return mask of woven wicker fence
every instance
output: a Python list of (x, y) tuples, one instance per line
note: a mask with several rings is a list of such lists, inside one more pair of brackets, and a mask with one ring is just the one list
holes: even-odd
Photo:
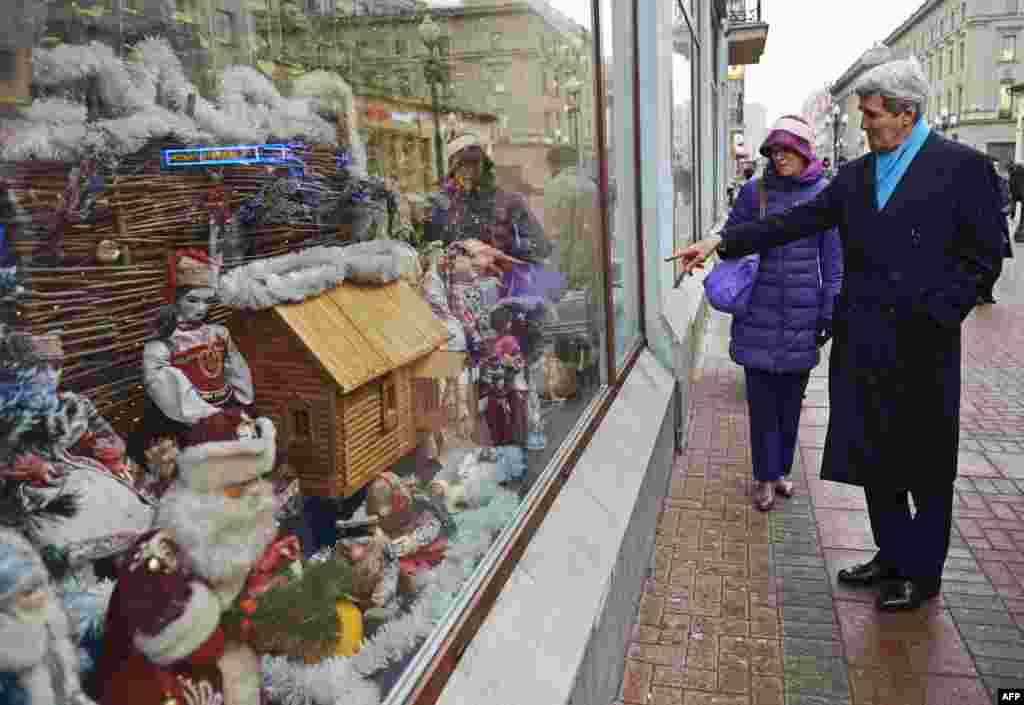
[[(34, 333), (60, 331), (66, 355), (62, 387), (88, 395), (123, 434), (133, 432), (140, 421), (144, 394), (141, 376), (142, 347), (152, 337), (159, 312), (165, 302), (166, 264), (169, 253), (183, 247), (207, 248), (209, 233), (207, 198), (213, 185), (207, 174), (160, 172), (160, 148), (180, 146), (166, 141), (153, 143), (120, 163), (117, 174), (105, 174), (105, 185), (87, 222), (67, 223), (60, 229), (61, 267), (38, 258), (50, 249), (55, 234), (49, 225), (61, 203), (73, 163), (36, 161), (4, 165), (5, 184), (17, 201), (19, 213), (14, 226), (13, 248), (22, 263), (18, 271), (29, 294), (18, 304), (16, 326)], [(244, 231), (250, 252), (244, 261), (288, 253), (322, 241), (320, 227), (311, 223), (258, 226)], [(257, 193), (273, 175), (263, 166), (231, 166), (222, 171), (233, 212), (243, 200)], [(333, 148), (313, 147), (302, 151), (308, 174), (324, 175), (336, 169)], [(102, 240), (114, 240), (130, 260), (102, 267), (96, 259), (97, 247)], [(225, 321), (231, 312), (218, 306), (211, 314), (212, 321)]]

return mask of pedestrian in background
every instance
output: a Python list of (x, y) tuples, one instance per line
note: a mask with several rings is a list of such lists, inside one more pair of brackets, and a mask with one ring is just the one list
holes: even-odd
[(1016, 217), (1017, 205), (1021, 204), (1021, 213), (1017, 225), (1014, 237), (1014, 242), (1019, 243), (1024, 242), (1024, 164), (1017, 162), (1010, 164), (1009, 171), (1009, 180), (1011, 207), (1010, 208), (1010, 219)]
[(734, 226), (678, 252), (689, 272), (717, 249), (725, 259), (771, 249), (838, 226), (843, 246), (844, 281), (835, 306), (829, 380), (831, 410), (821, 470), (823, 479), (864, 486), (873, 535), (879, 551), (871, 561), (838, 571), (840, 583), (857, 586), (883, 585), (875, 605), (882, 610), (912, 609), (938, 594), (950, 540), (954, 481), (957, 474), (961, 380), (961, 324), (976, 304), (981, 286), (1001, 272), (1006, 221), (1001, 211), (995, 171), (989, 159), (969, 147), (932, 132), (923, 114), (930, 95), (928, 80), (915, 59), (877, 65), (863, 76), (856, 89), (871, 153), (848, 164), (815, 199), (784, 214)]
[[(805, 237), (762, 254), (746, 314), (732, 319), (730, 356), (744, 368), (749, 412), (754, 483), (754, 505), (763, 512), (772, 508), (776, 493), (789, 497), (794, 493), (793, 483), (788, 479), (793, 461), (803, 397), (811, 369), (819, 363), (819, 349), (830, 336), (834, 297), (839, 293), (842, 279), (841, 246), (837, 231), (833, 229), (823, 237), (813, 230), (804, 233)], [(762, 177), (751, 180), (740, 191), (726, 227), (758, 220), (763, 198), (766, 214), (777, 214), (815, 197), (827, 184), (822, 163), (815, 154), (812, 128), (801, 118), (790, 115), (778, 119), (759, 150), (769, 161)]]
[[(996, 165), (997, 183), (1001, 208), (1004, 215), (1009, 221), (1013, 207), (1010, 187), (1009, 174), (1005, 172), (1006, 167), (993, 158)], [(986, 281), (978, 298), (978, 305), (988, 305), (997, 303), (994, 297), (994, 288), (998, 278), (992, 278)], [(1009, 223), (1004, 233), (1003, 252), (1003, 258), (1013, 258), (1013, 252), (1009, 234)]]

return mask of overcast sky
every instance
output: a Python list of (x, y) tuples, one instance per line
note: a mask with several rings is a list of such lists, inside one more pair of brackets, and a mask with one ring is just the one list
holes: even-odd
[(767, 42), (759, 64), (747, 67), (746, 101), (764, 103), (769, 124), (782, 114), (799, 113), (803, 102), (812, 91), (838, 78), (875, 41), (882, 41), (919, 7), (923, 0), (860, 0), (856, 4), (844, 0), (762, 0), (763, 14), (769, 26)]

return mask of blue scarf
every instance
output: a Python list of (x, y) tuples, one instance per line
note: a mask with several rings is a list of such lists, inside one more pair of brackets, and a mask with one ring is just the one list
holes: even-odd
[(883, 209), (909, 166), (920, 150), (930, 133), (930, 129), (924, 119), (918, 119), (911, 133), (902, 144), (892, 151), (884, 153), (877, 153), (875, 165), (876, 199), (878, 210)]

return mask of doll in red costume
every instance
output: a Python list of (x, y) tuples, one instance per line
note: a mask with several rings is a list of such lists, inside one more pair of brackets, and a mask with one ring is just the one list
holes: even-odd
[(208, 322), (207, 317), (211, 307), (216, 303), (220, 263), (200, 250), (178, 250), (169, 260), (167, 299), (169, 306), (161, 320), (156, 337), (145, 345), (143, 356), (143, 376), (149, 403), (146, 413), (145, 450), (162, 437), (172, 437), (178, 440), (195, 424), (214, 415), (226, 413), (238, 420), (242, 411), (251, 411), (254, 395), (252, 376), (247, 362), (235, 346), (227, 329), (221, 325)]

